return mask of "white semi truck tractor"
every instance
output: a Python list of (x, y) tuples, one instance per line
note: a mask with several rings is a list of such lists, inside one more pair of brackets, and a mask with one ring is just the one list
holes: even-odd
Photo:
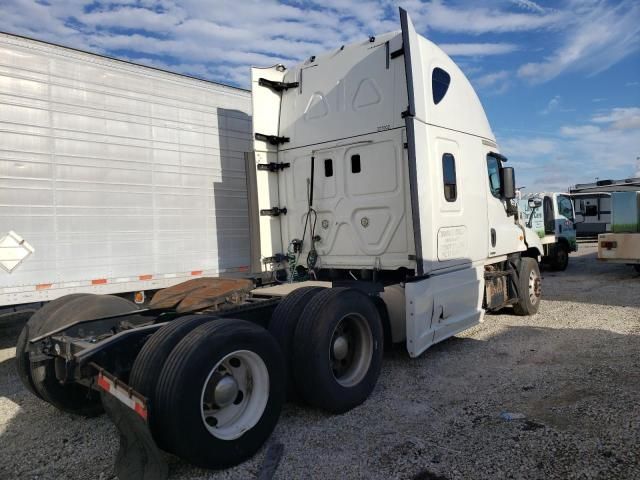
[(462, 72), (441, 49), (417, 34), (405, 11), (400, 9), (401, 30), (342, 47), (289, 68), (282, 65), (252, 69), (252, 88), (255, 168), (250, 173), (257, 195), (249, 202), (255, 213), (255, 242), (259, 244), (261, 280), (201, 278), (158, 291), (146, 310), (118, 297), (83, 294), (64, 297), (49, 303), (30, 319), (20, 337), (16, 355), (21, 379), (34, 394), (64, 411), (91, 417), (105, 409), (121, 432), (121, 447), (115, 467), (119, 478), (162, 478), (168, 471), (161, 449), (204, 468), (225, 468), (251, 457), (270, 436), (287, 396), (336, 414), (348, 411), (366, 400), (378, 380), (385, 344), (404, 343), (411, 358), (420, 355), (432, 345), (483, 321), (484, 312), (510, 307), (519, 315), (535, 315), (540, 303), (541, 283), (538, 263), (544, 250), (536, 233), (518, 223), (513, 169), (505, 165), (478, 97)]

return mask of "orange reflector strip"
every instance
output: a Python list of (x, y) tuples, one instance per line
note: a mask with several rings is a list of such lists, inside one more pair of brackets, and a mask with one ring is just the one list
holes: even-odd
[(238, 268), (238, 270), (244, 272), (249, 271), (249, 267), (247, 266), (242, 266)]
[(203, 273), (203, 271), (201, 270), (195, 270), (197, 271), (192, 271), (191, 274), (193, 276), (198, 275), (202, 275)]
[(98, 285), (105, 284), (107, 283), (107, 279), (94, 279), (91, 281), (92, 285)]
[(139, 280), (152, 280), (153, 276), (154, 275), (148, 274), (146, 275), (141, 275), (139, 276)]
[(36, 290), (42, 290), (47, 289), (52, 287), (52, 284), (50, 283), (44, 283), (42, 284), (37, 284), (36, 286)]

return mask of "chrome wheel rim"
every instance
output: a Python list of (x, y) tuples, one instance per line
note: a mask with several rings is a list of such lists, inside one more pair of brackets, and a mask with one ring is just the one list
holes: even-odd
[(373, 336), (367, 321), (362, 315), (353, 313), (347, 315), (340, 319), (332, 334), (329, 351), (329, 357), (330, 367), (336, 381), (344, 387), (351, 387), (361, 382), (369, 370), (373, 356)]
[(246, 350), (238, 350), (227, 355), (212, 368), (205, 381), (201, 392), (200, 403), (201, 417), (205, 427), (212, 436), (224, 440), (232, 440), (238, 438), (256, 425), (262, 416), (267, 404), (269, 396), (269, 373), (263, 360), (256, 353)]
[(535, 270), (531, 270), (529, 277), (528, 285), (529, 289), (529, 296), (531, 304), (535, 305), (538, 301), (541, 295), (541, 281), (538, 274)]

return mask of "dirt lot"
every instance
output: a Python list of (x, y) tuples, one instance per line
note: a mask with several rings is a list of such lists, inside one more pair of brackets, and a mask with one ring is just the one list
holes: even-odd
[[(399, 347), (386, 354), (379, 383), (370, 399), (357, 409), (338, 417), (288, 404), (271, 441), (284, 443), (284, 453), (275, 478), (429, 479), (564, 478), (640, 479), (640, 277), (630, 267), (598, 264), (593, 246), (582, 246), (578, 255), (573, 255), (567, 272), (544, 272), (544, 298), (538, 316), (487, 315), (484, 324), (435, 346), (413, 361)], [(24, 391), (14, 371), (14, 344), (22, 324), (0, 325), (0, 478), (42, 478), (113, 479), (112, 461), (117, 449), (117, 434), (107, 418), (87, 420), (63, 414)], [(194, 469), (176, 459), (170, 459), (171, 479), (256, 478), (264, 455), (264, 449), (252, 461), (221, 473)], [(524, 418), (505, 420), (505, 411)]]

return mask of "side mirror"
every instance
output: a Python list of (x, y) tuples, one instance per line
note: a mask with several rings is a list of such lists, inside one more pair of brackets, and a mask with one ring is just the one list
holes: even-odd
[(542, 206), (542, 200), (539, 198), (530, 198), (528, 201), (528, 207), (531, 209), (538, 208)]
[(502, 189), (502, 198), (507, 200), (511, 200), (516, 198), (516, 192), (515, 175), (513, 167), (504, 167), (500, 170)]
[(576, 213), (575, 211), (573, 223), (576, 224), (580, 223), (584, 223), (585, 219), (584, 218), (584, 213), (580, 211), (577, 211)]

